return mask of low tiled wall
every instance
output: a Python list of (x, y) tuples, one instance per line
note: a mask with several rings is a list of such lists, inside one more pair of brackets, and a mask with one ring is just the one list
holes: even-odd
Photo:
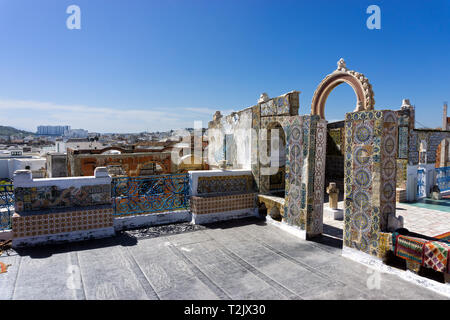
[(29, 170), (20, 170), (16, 171), (14, 178), (15, 210), (17, 212), (42, 211), (40, 210), (80, 207), (111, 204), (111, 179), (107, 173), (99, 168), (96, 172), (96, 176), (91, 177), (61, 178), (33, 179)]
[(84, 240), (94, 238), (108, 237), (114, 235), (114, 225), (113, 210), (111, 200), (111, 179), (104, 168), (97, 168), (94, 177), (39, 179), (33, 179), (29, 170), (16, 171), (14, 181), (14, 190), (16, 198), (15, 212), (12, 218), (13, 246), (16, 247), (32, 245)]
[(253, 177), (250, 170), (221, 170), (189, 171), (191, 203), (192, 223), (208, 223), (241, 218), (256, 215), (256, 196)]
[(209, 170), (189, 171), (190, 189), (190, 195), (192, 196), (214, 194), (216, 195), (230, 193), (248, 193), (254, 191), (253, 182), (253, 178), (251, 170), (235, 169), (237, 170)]
[(231, 211), (251, 208), (255, 208), (256, 193), (246, 193), (248, 194), (225, 195), (212, 197), (210, 196), (195, 196), (191, 197), (191, 212), (194, 214), (209, 214), (214, 213)]
[(60, 212), (54, 212), (35, 214), (15, 214), (12, 218), (12, 229), (14, 233), (14, 237), (18, 238), (40, 236), (84, 230), (107, 228), (113, 226), (113, 221), (112, 208), (110, 206), (102, 208), (89, 208), (77, 209)]

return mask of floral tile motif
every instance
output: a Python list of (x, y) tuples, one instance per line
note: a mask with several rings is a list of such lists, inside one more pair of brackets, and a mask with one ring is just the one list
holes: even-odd
[(111, 202), (111, 185), (106, 184), (104, 185), (100, 185), (82, 186), (78, 188), (72, 187), (62, 189), (56, 186), (33, 187), (31, 188), (18, 187), (14, 189), (16, 202), (15, 212), (30, 211), (35, 211), (45, 209), (50, 209), (76, 207), (110, 204)]

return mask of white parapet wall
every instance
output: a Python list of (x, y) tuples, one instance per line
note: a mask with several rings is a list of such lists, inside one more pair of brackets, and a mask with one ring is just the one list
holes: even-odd
[(190, 171), (188, 172), (189, 176), (190, 184), (190, 196), (198, 196), (197, 188), (198, 190), (198, 181), (200, 177), (229, 176), (252, 175), (251, 170), (242, 169), (224, 170), (217, 169), (213, 170), (208, 170)]
[(33, 179), (30, 170), (19, 170), (15, 172), (14, 184), (15, 202), (15, 212), (11, 219), (13, 237), (13, 247), (30, 246), (42, 244), (71, 242), (97, 238), (109, 237), (115, 235), (113, 220), (113, 209), (111, 199), (111, 178), (103, 166), (95, 169), (95, 175), (88, 177)]
[(83, 241), (97, 239), (106, 238), (115, 236), (115, 231), (113, 227), (93, 229), (89, 230), (82, 230), (62, 233), (56, 234), (50, 234), (39, 236), (13, 239), (12, 244), (12, 248), (30, 247), (43, 245), (60, 244)]
[(257, 209), (250, 208), (246, 209), (222, 212), (207, 214), (198, 214), (192, 213), (192, 217), (191, 224), (208, 224), (217, 222), (247, 218), (254, 217), (258, 217), (259, 215)]
[(15, 171), (14, 176), (14, 188), (23, 187), (21, 188), (33, 187), (56, 186), (62, 189), (73, 187), (78, 188), (82, 186), (96, 185), (105, 184), (111, 184), (112, 179), (109, 175), (107, 171), (106, 167), (97, 167), (94, 172), (94, 176), (78, 177), (45, 178), (43, 179), (33, 179), (31, 170), (19, 170)]
[(105, 167), (99, 167), (95, 169), (95, 175), (86, 177), (70, 177), (37, 179), (33, 179), (30, 170), (19, 170), (15, 172), (14, 180), (15, 208), (15, 213), (37, 212), (47, 210), (63, 208), (104, 205), (111, 205), (111, 179)]

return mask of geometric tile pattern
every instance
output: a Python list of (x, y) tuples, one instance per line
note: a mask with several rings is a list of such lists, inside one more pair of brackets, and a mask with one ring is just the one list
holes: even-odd
[(424, 239), (412, 237), (407, 236), (397, 235), (395, 246), (395, 255), (404, 259), (415, 263), (422, 264), (423, 252), (423, 246), (429, 241)]
[(103, 207), (101, 208), (93, 208), (62, 212), (57, 212), (44, 214), (22, 215), (16, 213), (12, 218), (12, 227), (13, 235), (15, 239), (24, 237), (39, 236), (64, 233), (76, 231), (113, 227), (113, 211), (112, 207)]
[(202, 197), (198, 196), (192, 196), (191, 198), (190, 209), (192, 213), (197, 214), (206, 214), (231, 211), (251, 208), (255, 208), (256, 203), (255, 199), (256, 193), (247, 193), (245, 194), (227, 195), (210, 197), (212, 196), (206, 196)]
[(439, 272), (445, 272), (450, 273), (450, 270), (448, 266), (449, 262), (449, 257), (450, 245), (445, 243), (436, 241), (425, 243), (423, 257), (424, 255), (423, 266), (427, 267)]

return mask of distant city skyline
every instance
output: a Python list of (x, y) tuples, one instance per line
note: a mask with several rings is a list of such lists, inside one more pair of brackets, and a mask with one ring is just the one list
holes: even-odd
[[(425, 126), (433, 128), (441, 126), (442, 104), (450, 99), (450, 2), (446, 0), (397, 2), (387, 1), (267, 1), (263, 0), (229, 1), (113, 1), (61, 0), (24, 1), (1, 0), (0, 5), (0, 38), (3, 48), (0, 52), (0, 99), (1, 125), (34, 132), (39, 125), (64, 125), (101, 133), (129, 133), (165, 131), (194, 126), (194, 121), (201, 121), (206, 128), (215, 111), (220, 110), (224, 115), (255, 105), (261, 93), (266, 92), (271, 98), (293, 90), (301, 91), (299, 114), (309, 114), (313, 93), (322, 79), (336, 68), (336, 63), (341, 57), (345, 59), (348, 68), (365, 74), (373, 86), (376, 109), (398, 109), (405, 98), (416, 106), (417, 127)], [(326, 106), (326, 118), (330, 121), (340, 120), (355, 107), (356, 97), (349, 85), (340, 85), (331, 93)], [(370, 30), (366, 27), (367, 9), (373, 3), (381, 8), (381, 30)], [(81, 30), (71, 30), (66, 27), (67, 7), (74, 4), (81, 8)]]

